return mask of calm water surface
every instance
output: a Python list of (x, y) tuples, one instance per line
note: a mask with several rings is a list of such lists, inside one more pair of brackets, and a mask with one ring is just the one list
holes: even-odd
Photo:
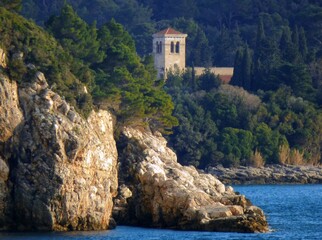
[(245, 194), (254, 204), (261, 207), (266, 214), (271, 229), (271, 233), (257, 234), (223, 233), (201, 232), (193, 232), (164, 230), (148, 229), (120, 226), (111, 231), (93, 232), (50, 233), (43, 233), (39, 234), (29, 233), (4, 233), (0, 234), (0, 239), (33, 239), (37, 240), (44, 239), (84, 239), (99, 240), (103, 239), (118, 240), (177, 240), (181, 239), (188, 240), (200, 240), (221, 239), (226, 240), (255, 239), (288, 239), (295, 240), (299, 239), (312, 240), (318, 240), (322, 239), (322, 185), (255, 185), (251, 186), (234, 186), (235, 191)]

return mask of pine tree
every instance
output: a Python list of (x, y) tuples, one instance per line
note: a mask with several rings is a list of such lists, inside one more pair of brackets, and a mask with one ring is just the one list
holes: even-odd
[(97, 31), (95, 22), (90, 26), (84, 21), (80, 18), (70, 5), (65, 5), (62, 9), (60, 16), (55, 16), (50, 18), (46, 24), (46, 26), (51, 33), (57, 38), (65, 49), (70, 51), (73, 56), (81, 59), (86, 62), (91, 64), (102, 61), (104, 57), (104, 53), (100, 51), (100, 45), (97, 39)]

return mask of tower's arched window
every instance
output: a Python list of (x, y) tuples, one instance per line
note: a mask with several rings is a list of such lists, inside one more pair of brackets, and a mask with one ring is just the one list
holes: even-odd
[(174, 53), (174, 42), (171, 42), (171, 53)]
[(156, 44), (156, 53), (161, 53), (162, 51), (162, 42), (160, 41), (161, 42), (157, 41)]
[(159, 53), (159, 42), (157, 40), (156, 45), (156, 53)]
[(180, 51), (180, 43), (178, 42), (176, 42), (176, 53), (179, 53)]

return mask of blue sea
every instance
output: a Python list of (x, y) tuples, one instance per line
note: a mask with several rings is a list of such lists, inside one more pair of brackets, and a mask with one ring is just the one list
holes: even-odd
[(202, 232), (193, 232), (139, 228), (123, 226), (118, 226), (115, 230), (95, 232), (78, 232), (56, 233), (0, 233), (0, 239), (33, 239), (37, 240), (44, 239), (84, 239), (99, 240), (103, 239), (118, 240), (177, 240), (181, 239), (188, 240), (202, 240), (219, 239), (224, 240), (257, 239), (286, 239), (295, 240), (299, 239), (312, 240), (318, 240), (322, 239), (322, 185), (251, 185), (249, 186), (234, 186), (235, 190), (247, 196), (256, 205), (262, 208), (266, 214), (271, 230), (269, 233), (252, 234), (230, 233)]

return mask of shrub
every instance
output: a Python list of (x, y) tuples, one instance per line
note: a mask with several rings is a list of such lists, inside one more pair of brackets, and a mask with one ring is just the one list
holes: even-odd
[(249, 160), (249, 165), (255, 167), (260, 167), (264, 166), (265, 162), (265, 161), (260, 152), (256, 149), (254, 153), (251, 156)]
[(303, 157), (304, 153), (301, 152), (297, 149), (293, 149), (290, 154), (290, 164), (293, 165), (304, 165), (305, 161), (304, 163), (304, 159)]
[(289, 164), (290, 158), (290, 150), (288, 146), (286, 145), (281, 145), (279, 148), (279, 163), (282, 164)]

